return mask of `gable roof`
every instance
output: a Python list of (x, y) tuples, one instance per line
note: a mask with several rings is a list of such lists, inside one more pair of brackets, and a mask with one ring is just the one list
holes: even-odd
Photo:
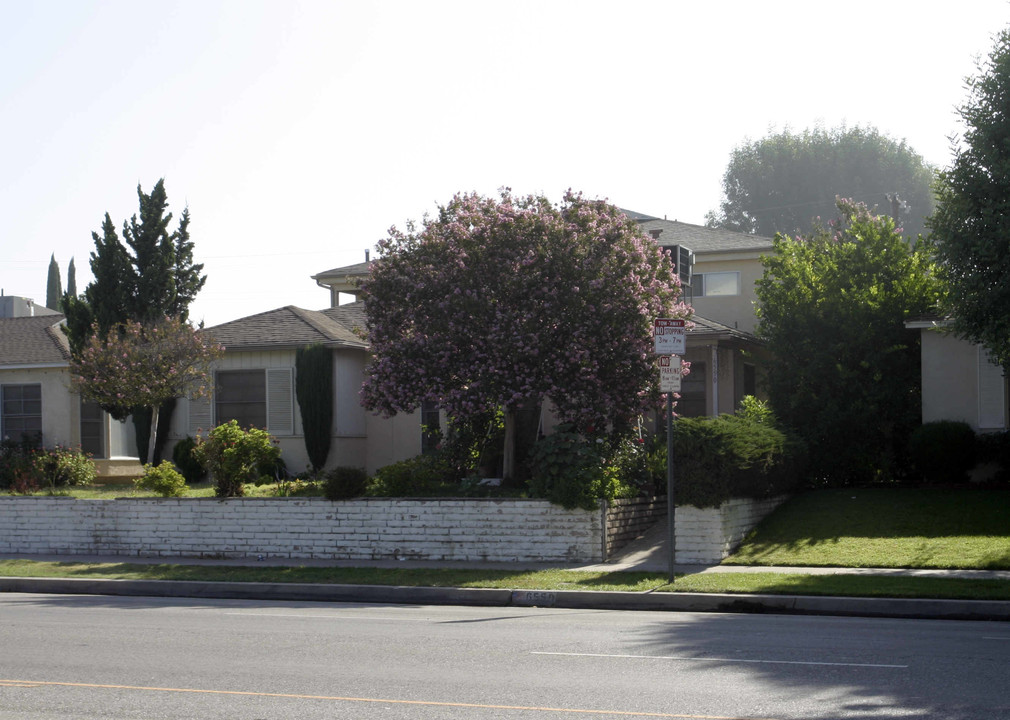
[(206, 329), (207, 333), (228, 350), (287, 349), (319, 343), (327, 346), (366, 349), (368, 344), (339, 319), (319, 311), (310, 311), (291, 305), (228, 322)]
[(654, 231), (660, 231), (657, 242), (662, 245), (684, 245), (696, 253), (715, 253), (769, 251), (773, 248), (773, 240), (769, 238), (720, 228), (711, 228), (699, 225), (657, 218), (632, 211), (621, 209), (629, 218), (638, 222), (643, 231), (650, 234)]
[(0, 318), (0, 368), (35, 366), (68, 366), (70, 358), (69, 342), (59, 326), (65, 317), (61, 314), (53, 314), (30, 317)]

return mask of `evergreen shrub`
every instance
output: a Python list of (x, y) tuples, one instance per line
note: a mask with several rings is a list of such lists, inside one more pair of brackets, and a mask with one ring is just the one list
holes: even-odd
[(353, 467), (336, 467), (324, 474), (323, 491), (325, 497), (330, 500), (340, 500), (358, 497), (364, 494), (368, 484), (368, 475), (364, 469)]
[(957, 421), (937, 421), (923, 424), (912, 433), (909, 444), (913, 467), (918, 475), (930, 483), (964, 483), (968, 481), (968, 473), (976, 464), (976, 434), (968, 423)]
[(187, 488), (186, 481), (183, 475), (179, 473), (171, 462), (166, 460), (155, 466), (148, 464), (143, 465), (144, 475), (134, 481), (135, 487), (140, 490), (152, 491), (164, 497), (180, 497), (184, 495)]
[(206, 477), (206, 470), (194, 456), (193, 451), (197, 443), (193, 437), (188, 436), (177, 443), (173, 449), (172, 458), (173, 463), (184, 478), (187, 483), (192, 484), (198, 483)]

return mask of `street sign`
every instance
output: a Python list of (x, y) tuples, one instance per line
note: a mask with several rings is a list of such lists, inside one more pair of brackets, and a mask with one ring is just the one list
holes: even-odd
[(661, 355), (684, 355), (686, 351), (686, 322), (682, 319), (659, 318), (654, 320), (654, 331), (655, 353)]
[(667, 393), (680, 392), (682, 372), (681, 358), (676, 356), (661, 356), (659, 359), (660, 375), (660, 393)]

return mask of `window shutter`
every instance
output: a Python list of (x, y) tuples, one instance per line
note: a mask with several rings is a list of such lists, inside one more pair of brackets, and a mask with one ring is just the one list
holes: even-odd
[(979, 408), (978, 425), (980, 429), (1003, 429), (1005, 425), (1004, 415), (1005, 411), (1004, 379), (1002, 368), (991, 361), (989, 352), (983, 346), (978, 346), (978, 394)]
[(267, 393), (267, 430), (274, 435), (293, 435), (293, 385), (291, 368), (266, 369)]

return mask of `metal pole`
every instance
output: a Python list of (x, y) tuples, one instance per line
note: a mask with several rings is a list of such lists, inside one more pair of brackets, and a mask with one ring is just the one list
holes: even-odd
[(673, 408), (672, 393), (667, 392), (667, 399), (667, 471), (668, 535), (669, 563), (669, 582), (674, 584), (675, 574), (676, 543), (675, 538), (675, 506), (674, 483), (674, 454), (673, 431)]

